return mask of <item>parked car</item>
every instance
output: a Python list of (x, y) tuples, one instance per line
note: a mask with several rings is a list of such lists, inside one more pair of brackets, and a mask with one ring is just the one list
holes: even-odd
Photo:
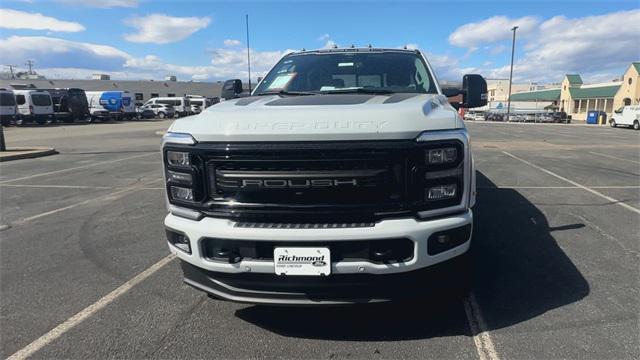
[(150, 119), (155, 118), (156, 114), (155, 113), (152, 109), (141, 106), (136, 108), (137, 116), (138, 119)]
[(46, 124), (54, 121), (54, 110), (52, 98), (49, 92), (41, 90), (14, 90), (15, 97), (18, 110), (20, 116), (16, 123), (20, 125), (29, 122), (35, 122), (39, 124)]
[(18, 111), (15, 98), (13, 91), (2, 88), (0, 91), (0, 121), (2, 126), (8, 126), (16, 123), (18, 116)]
[(152, 103), (144, 106), (143, 105), (143, 109), (148, 109), (152, 111), (153, 111), (154, 115), (159, 118), (161, 119), (174, 117), (176, 113), (175, 109), (172, 106), (164, 104), (156, 104)]
[(194, 104), (191, 104), (190, 109), (190, 113), (193, 114), (199, 114), (202, 110), (203, 109), (199, 106)]
[(628, 105), (615, 110), (610, 121), (610, 125), (613, 127), (619, 126), (617, 125), (629, 126), (636, 130), (640, 130), (640, 105)]
[[(467, 130), (457, 110), (447, 101), (423, 53), (417, 50), (364, 48), (293, 52), (284, 56), (252, 92), (254, 97), (242, 97), (242, 82), (233, 80), (221, 93), (225, 101), (192, 117), (174, 121), (164, 136), (162, 147), (168, 214), (164, 220), (169, 250), (180, 259), (185, 283), (220, 299), (240, 302), (288, 305), (331, 305), (459, 296), (469, 291), (469, 253), (475, 196), (475, 170)], [(461, 108), (486, 106), (486, 82), (479, 74), (464, 75)]]
[(485, 117), (486, 116), (482, 113), (478, 113), (480, 112), (473, 114), (473, 120), (478, 121), (482, 121), (486, 120)]
[(88, 102), (84, 90), (77, 88), (58, 88), (54, 89), (42, 89), (50, 92), (54, 106), (55, 121), (63, 121), (69, 123), (73, 122), (76, 120), (87, 120), (90, 116)]
[(570, 123), (570, 119), (567, 117), (567, 113), (563, 111), (555, 111), (557, 112), (553, 112), (551, 116), (552, 116), (553, 121), (559, 123)]
[(470, 112), (466, 112), (464, 115), (464, 120), (474, 120), (474, 114)]
[(185, 97), (159, 97), (155, 98), (152, 98), (145, 103), (145, 105), (158, 104), (162, 104), (172, 106), (176, 115), (179, 117), (182, 116), (186, 116), (190, 114), (190, 100)]
[(207, 98), (202, 96), (190, 95), (186, 95), (189, 100), (189, 101), (192, 106), (194, 105), (199, 106), (201, 111), (219, 102), (219, 98)]
[(503, 121), (504, 119), (504, 115), (500, 113), (488, 113), (486, 116), (486, 120), (491, 121)]
[(512, 122), (524, 122), (525, 120), (525, 115), (521, 114), (510, 114), (509, 121)]

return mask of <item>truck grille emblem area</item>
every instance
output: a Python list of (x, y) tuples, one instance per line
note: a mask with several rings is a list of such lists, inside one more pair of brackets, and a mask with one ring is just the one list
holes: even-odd
[(285, 189), (287, 188), (294, 189), (323, 188), (332, 187), (355, 187), (359, 185), (357, 179), (287, 179), (244, 179), (240, 181), (240, 187), (243, 188), (268, 189)]

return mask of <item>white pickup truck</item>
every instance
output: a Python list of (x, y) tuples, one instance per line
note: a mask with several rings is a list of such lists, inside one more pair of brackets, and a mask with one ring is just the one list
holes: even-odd
[(186, 283), (219, 299), (251, 303), (286, 304), (337, 304), (399, 300), (427, 295), (430, 291), (461, 290), (468, 286), (467, 254), (472, 232), (472, 209), (476, 197), (474, 165), (467, 130), (456, 110), (447, 102), (447, 96), (463, 95), (462, 107), (471, 108), (486, 105), (486, 83), (480, 75), (464, 75), (462, 89), (441, 89), (427, 60), (419, 50), (353, 48), (294, 52), (283, 57), (248, 97), (232, 98), (243, 91), (239, 80), (224, 87), (223, 96), (229, 100), (208, 108), (200, 114), (175, 121), (163, 139), (162, 150), (168, 209), (165, 226), (170, 250), (180, 259)]

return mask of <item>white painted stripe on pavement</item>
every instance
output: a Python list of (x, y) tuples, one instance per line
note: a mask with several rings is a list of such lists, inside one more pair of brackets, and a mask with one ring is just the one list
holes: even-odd
[(122, 158), (118, 159), (99, 162), (94, 162), (90, 164), (69, 168), (62, 169), (48, 172), (31, 175), (19, 178), (5, 180), (0, 182), (0, 184), (4, 184), (22, 180), (30, 179), (38, 177), (51, 175), (79, 169), (83, 169), (97, 166), (101, 165), (114, 163), (147, 156), (155, 155), (159, 156), (159, 153), (153, 152), (145, 154)]
[(170, 254), (140, 273), (94, 303), (85, 308), (20, 350), (10, 356), (7, 360), (20, 360), (25, 359), (55, 340), (102, 309), (127, 292), (132, 288), (159, 270), (173, 259), (176, 255)]
[[(477, 186), (478, 189), (582, 189), (581, 187), (575, 186), (510, 186)], [(618, 186), (614, 185), (612, 186), (585, 186), (593, 189), (640, 189), (640, 185)]]
[[(130, 186), (88, 186), (66, 185), (49, 185), (41, 184), (43, 185), (20, 184), (0, 184), (0, 189), (1, 187), (24, 188), (38, 188), (49, 189), (47, 188), (56, 189), (91, 189), (95, 190), (106, 189), (127, 189), (132, 187)], [(164, 187), (136, 187), (136, 189), (141, 190), (164, 190)]]
[(20, 225), (33, 220), (64, 211), (83, 205), (116, 196), (125, 193), (140, 190), (145, 186), (153, 184), (163, 180), (161, 177), (161, 179), (157, 179), (147, 183), (141, 186), (135, 186), (126, 188), (113, 192), (94, 198), (93, 198), (73, 204), (67, 206), (52, 210), (28, 217), (20, 219), (12, 224)]
[(596, 155), (613, 159), (622, 161), (626, 161), (638, 164), (640, 164), (640, 161), (633, 160), (619, 157), (601, 153), (589, 151), (590, 154)]
[(480, 308), (476, 300), (473, 292), (472, 291), (464, 301), (464, 306), (465, 312), (477, 351), (480, 360), (499, 360), (499, 356), (495, 349), (492, 338), (489, 333)]
[(616, 199), (609, 196), (603, 194), (593, 189), (580, 184), (572, 180), (566, 178), (542, 167), (525, 160), (505, 151), (501, 152), (505, 154), (528, 165), (548, 174), (571, 184), (582, 189), (609, 201), (626, 209), (634, 212), (640, 215), (640, 210)]

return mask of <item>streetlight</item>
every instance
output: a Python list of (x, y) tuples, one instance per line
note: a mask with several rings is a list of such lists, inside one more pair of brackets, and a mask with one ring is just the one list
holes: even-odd
[(518, 28), (518, 26), (514, 26), (511, 30), (513, 31), (512, 49), (511, 58), (511, 65), (510, 69), (509, 86), (508, 99), (507, 114), (506, 119), (507, 117), (507, 121), (510, 121), (510, 108), (511, 98), (510, 100), (511, 95), (513, 68), (514, 55), (515, 45), (516, 31)]

